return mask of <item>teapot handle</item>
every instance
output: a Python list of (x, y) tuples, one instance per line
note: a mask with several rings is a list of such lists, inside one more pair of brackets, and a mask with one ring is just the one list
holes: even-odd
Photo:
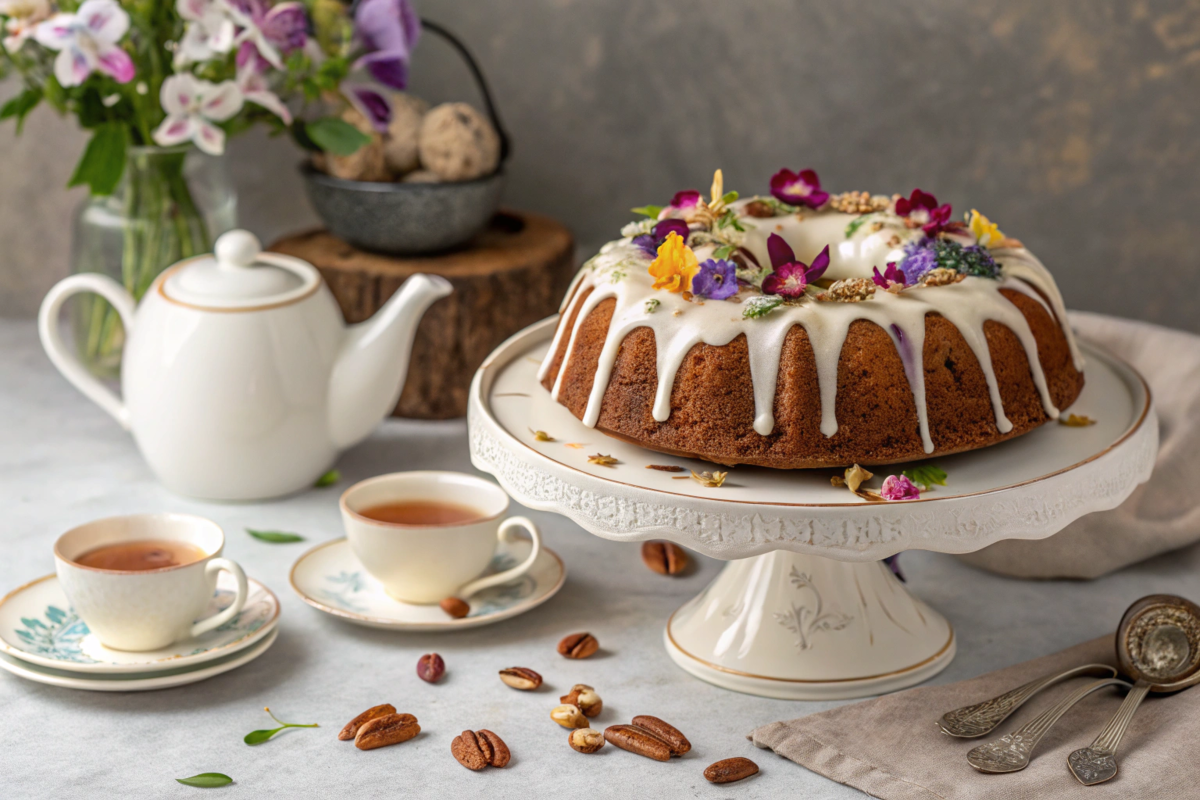
[(70, 296), (83, 292), (93, 292), (105, 298), (117, 311), (125, 328), (127, 338), (132, 329), (135, 307), (135, 302), (127, 290), (115, 281), (105, 276), (92, 273), (84, 273), (71, 276), (57, 283), (44, 298), (40, 308), (38, 322), (39, 335), (44, 348), (52, 363), (77, 389), (115, 418), (127, 431), (130, 427), (129, 412), (123, 401), (111, 390), (85, 368), (64, 341), (58, 323), (60, 309)]

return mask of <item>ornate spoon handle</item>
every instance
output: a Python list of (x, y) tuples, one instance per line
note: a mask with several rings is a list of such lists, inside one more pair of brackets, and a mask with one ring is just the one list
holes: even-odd
[(1069, 770), (1084, 785), (1092, 785), (1104, 782), (1114, 777), (1118, 770), (1115, 755), (1121, 740), (1136, 711), (1152, 685), (1144, 679), (1136, 682), (1111, 720), (1090, 746), (1072, 752), (1068, 757)]
[(1107, 678), (1081, 687), (1022, 727), (997, 739), (974, 748), (967, 755), (968, 762), (979, 771), (987, 773), (1001, 773), (1018, 771), (1028, 765), (1032, 752), (1045, 734), (1069, 709), (1092, 692), (1108, 686), (1119, 685), (1129, 688), (1130, 684), (1117, 678)]
[(941, 718), (938, 724), (943, 733), (954, 737), (971, 738), (982, 736), (990, 732), (1032, 697), (1044, 689), (1070, 678), (1081, 676), (1114, 677), (1117, 671), (1112, 667), (1100, 664), (1089, 664), (1061, 672), (1041, 677), (994, 698), (948, 712)]

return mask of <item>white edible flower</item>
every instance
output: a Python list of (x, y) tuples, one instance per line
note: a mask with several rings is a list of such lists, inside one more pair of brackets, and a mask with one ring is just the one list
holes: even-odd
[(177, 0), (176, 7), (179, 16), (188, 23), (184, 35), (177, 47), (174, 58), (174, 64), (177, 69), (191, 64), (209, 60), (216, 56), (229, 53), (235, 45), (235, 24), (229, 13), (229, 6), (221, 0)]
[(188, 73), (170, 76), (163, 84), (161, 92), (161, 104), (167, 116), (153, 134), (154, 141), (161, 146), (171, 146), (192, 140), (202, 151), (215, 155), (221, 154), (224, 148), (225, 132), (212, 123), (227, 121), (241, 110), (244, 97), (235, 82), (227, 81), (216, 84), (196, 78)]
[(6, 17), (4, 28), (7, 34), (0, 43), (7, 52), (14, 53), (20, 49), (26, 40), (33, 37), (37, 25), (51, 16), (52, 9), (49, 0), (0, 0), (0, 16)]
[(50, 50), (58, 51), (54, 66), (55, 77), (63, 87), (80, 86), (95, 70), (109, 75), (122, 84), (133, 79), (135, 68), (130, 55), (118, 45), (130, 27), (130, 16), (113, 0), (85, 0), (75, 13), (60, 13), (37, 25), (35, 33), (36, 40)]

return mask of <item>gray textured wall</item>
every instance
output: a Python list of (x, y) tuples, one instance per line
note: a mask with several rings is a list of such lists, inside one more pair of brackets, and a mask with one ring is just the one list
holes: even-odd
[[(1092, 0), (825, 0), (786, 2), (781, 0), (417, 0), (422, 13), (456, 30), (473, 46), (490, 77), (515, 144), (506, 202), (557, 216), (573, 228), (586, 249), (615, 235), (630, 206), (663, 201), (678, 187), (705, 188), (715, 166), (723, 166), (729, 187), (764, 192), (769, 175), (781, 166), (817, 168), (827, 188), (906, 192), (917, 185), (964, 210), (976, 206), (1037, 252), (1056, 274), (1070, 305), (1200, 331), (1195, 237), (1200, 205), (1200, 2), (1100, 2)], [(31, 314), (47, 286), (67, 271), (68, 212), (79, 196), (61, 190), (82, 140), (67, 124), (40, 111), (20, 140), (6, 127), (0, 134), (0, 314)], [(293, 168), (297, 157), (285, 143), (251, 135), (234, 143), (231, 155), (242, 194), (243, 222), (267, 238), (312, 223)], [(414, 90), (434, 101), (474, 96), (463, 72), (441, 43), (429, 38), (418, 51)]]

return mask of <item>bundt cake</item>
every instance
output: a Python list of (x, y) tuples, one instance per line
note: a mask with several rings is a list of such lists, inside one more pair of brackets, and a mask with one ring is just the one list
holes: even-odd
[(917, 189), (909, 197), (824, 192), (815, 172), (782, 170), (772, 178), (770, 195), (743, 199), (724, 191), (719, 170), (707, 202), (698, 191), (679, 192), (666, 207), (634, 209), (646, 218), (628, 225), (580, 269), (563, 303), (559, 325), (538, 375), (543, 386), (587, 426), (657, 451), (729, 465), (805, 468), (896, 463), (979, 448), (1023, 434), (1045, 423), (1076, 400), (1083, 386), (1083, 364), (1053, 278), (1034, 255), (975, 210), (962, 221), (952, 220), (950, 206)]

